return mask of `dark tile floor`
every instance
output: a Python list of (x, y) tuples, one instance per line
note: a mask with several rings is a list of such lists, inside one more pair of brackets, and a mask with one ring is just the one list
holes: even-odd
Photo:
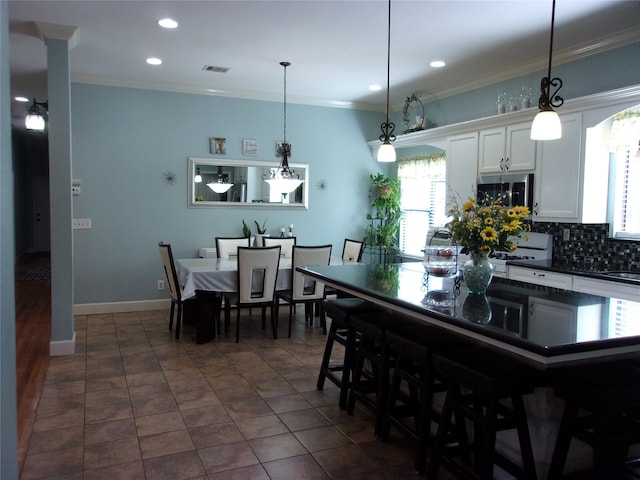
[(328, 381), (324, 391), (316, 390), (317, 373), (326, 339), (319, 327), (305, 325), (303, 315), (298, 313), (292, 339), (286, 338), (284, 321), (279, 328), (284, 338), (272, 340), (269, 329), (261, 330), (259, 318), (244, 320), (240, 344), (235, 344), (235, 331), (220, 336), (216, 341), (202, 345), (194, 344), (192, 328), (185, 326), (180, 342), (168, 330), (168, 310), (83, 316), (76, 317), (77, 352), (74, 356), (52, 357), (21, 479), (151, 479), (155, 480), (208, 479), (212, 480), (269, 479), (414, 479), (412, 444), (396, 432), (387, 443), (374, 439), (372, 416), (359, 408), (352, 417), (337, 408), (337, 388)]

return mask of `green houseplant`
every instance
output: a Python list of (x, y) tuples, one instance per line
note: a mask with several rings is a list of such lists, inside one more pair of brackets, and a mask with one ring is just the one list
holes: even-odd
[(376, 175), (370, 175), (370, 182), (371, 188), (369, 193), (370, 205), (373, 211), (367, 214), (367, 218), (369, 225), (365, 232), (365, 242), (371, 248), (377, 248), (386, 254), (393, 253), (397, 248), (397, 234), (401, 218), (400, 191), (400, 183), (398, 179), (394, 179), (379, 173)]

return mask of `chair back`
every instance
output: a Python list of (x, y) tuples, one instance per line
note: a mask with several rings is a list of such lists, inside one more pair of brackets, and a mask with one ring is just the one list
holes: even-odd
[(325, 294), (325, 284), (306, 277), (296, 269), (300, 267), (318, 265), (328, 265), (330, 260), (332, 245), (312, 246), (296, 246), (293, 247), (292, 262), (292, 299), (295, 301), (323, 299)]
[(162, 262), (163, 268), (165, 272), (168, 286), (172, 299), (176, 301), (181, 301), (181, 290), (179, 286), (179, 282), (170, 244), (165, 244), (160, 241), (159, 246), (160, 255)]
[(237, 251), (238, 247), (250, 247), (250, 237), (215, 237), (217, 258), (222, 258), (227, 259), (231, 256), (237, 256)]
[(242, 247), (238, 247), (238, 293), (239, 303), (244, 304), (272, 302), (274, 297), (281, 250), (281, 246), (273, 246), (271, 247), (260, 247), (256, 248)]
[(364, 241), (360, 241), (348, 239), (345, 239), (343, 247), (342, 258), (343, 262), (360, 262), (362, 257), (363, 252), (365, 245)]
[(265, 247), (279, 245), (281, 246), (281, 256), (285, 258), (292, 258), (293, 247), (296, 243), (296, 237), (263, 237), (263, 246)]

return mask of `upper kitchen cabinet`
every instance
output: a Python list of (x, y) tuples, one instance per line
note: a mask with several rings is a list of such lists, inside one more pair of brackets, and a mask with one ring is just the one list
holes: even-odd
[(452, 200), (460, 200), (464, 201), (471, 197), (475, 196), (474, 192), (476, 187), (477, 177), (478, 137), (478, 132), (471, 132), (448, 137), (447, 143), (446, 172), (446, 180), (451, 192), (454, 196), (453, 199), (450, 194), (447, 199), (447, 211), (452, 205)]
[(539, 141), (537, 147), (537, 166), (534, 183), (534, 198), (533, 215), (535, 221), (580, 222), (580, 200), (582, 180), (582, 113), (575, 113), (566, 115), (560, 115), (562, 126), (562, 139), (547, 141)]
[(536, 142), (530, 139), (531, 121), (482, 130), (479, 133), (479, 141), (478, 164), (479, 174), (490, 174), (520, 171), (531, 171), (535, 169), (536, 151)]

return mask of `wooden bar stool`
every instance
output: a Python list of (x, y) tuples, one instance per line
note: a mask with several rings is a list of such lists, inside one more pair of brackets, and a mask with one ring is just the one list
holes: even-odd
[(612, 478), (623, 478), (624, 465), (629, 447), (640, 442), (640, 367), (621, 361), (598, 365), (588, 365), (558, 370), (552, 377), (555, 395), (565, 400), (565, 406), (547, 479), (561, 479), (572, 437), (592, 446), (593, 450), (595, 477), (599, 479)]
[[(476, 478), (492, 480), (495, 464), (518, 478), (536, 479), (536, 471), (523, 399), (523, 395), (531, 393), (538, 380), (537, 373), (507, 357), (499, 355), (479, 347), (474, 347), (433, 355), (434, 368), (446, 377), (447, 391), (437, 435), (436, 444), (432, 453), (427, 475), (427, 479), (436, 479), (440, 466), (444, 466), (459, 478)], [(495, 450), (496, 435), (497, 431), (517, 429), (523, 466), (516, 464)], [(473, 440), (469, 442), (464, 431), (457, 429), (458, 434), (457, 445), (453, 446), (446, 442), (446, 435), (455, 428), (451, 423), (452, 413), (461, 418), (467, 418), (473, 424)], [(504, 403), (507, 399), (511, 401), (511, 405)]]
[[(347, 413), (352, 415), (357, 401), (375, 414), (375, 436), (380, 437), (386, 401), (388, 397), (392, 354), (385, 340), (385, 334), (386, 330), (414, 324), (411, 320), (383, 310), (379, 312), (355, 314), (350, 317), (349, 323), (356, 333), (359, 339), (353, 365), (353, 377), (347, 403)], [(370, 368), (366, 367), (367, 361)]]
[[(322, 391), (326, 378), (340, 388), (339, 408), (344, 409), (346, 408), (351, 379), (351, 372), (356, 350), (357, 336), (355, 330), (349, 326), (349, 317), (355, 313), (374, 312), (380, 308), (364, 300), (356, 298), (325, 299), (323, 307), (326, 315), (332, 320), (328, 333), (323, 357), (317, 382), (317, 389)], [(333, 347), (336, 342), (344, 346), (344, 353), (342, 363), (330, 364)]]
[[(397, 329), (387, 330), (385, 339), (396, 357), (388, 399), (386, 405), (381, 434), (382, 438), (386, 441), (391, 425), (397, 428), (415, 441), (415, 470), (421, 475), (425, 473), (427, 450), (431, 434), (432, 419), (438, 421), (440, 415), (433, 409), (433, 395), (438, 392), (445, 392), (445, 386), (433, 368), (432, 353), (461, 346), (462, 341), (441, 329), (427, 326), (417, 325)], [(406, 384), (408, 393), (401, 387)]]

